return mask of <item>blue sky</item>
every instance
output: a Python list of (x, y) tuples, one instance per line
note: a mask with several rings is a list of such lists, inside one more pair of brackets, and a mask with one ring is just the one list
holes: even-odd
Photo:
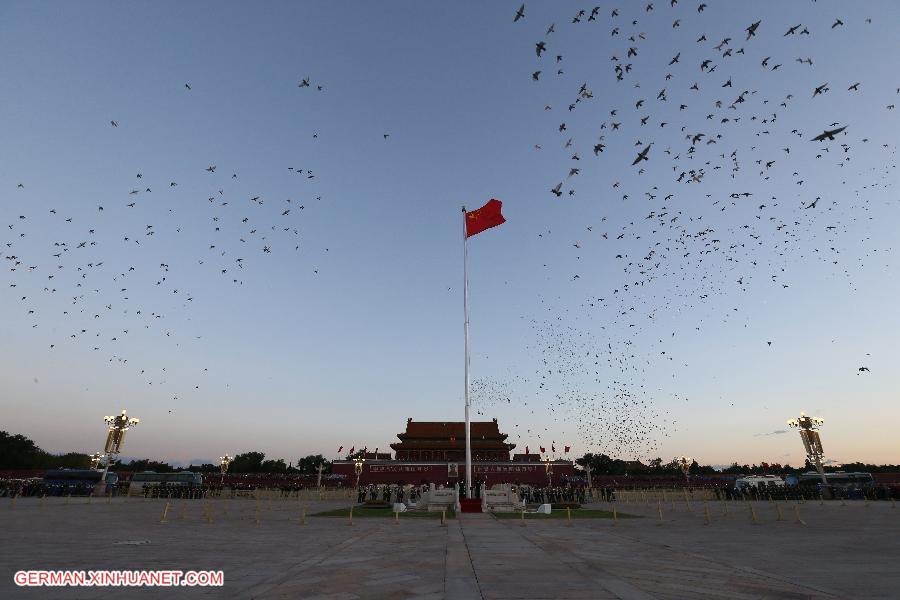
[[(702, 12), (683, 2), (621, 5), (618, 18), (605, 3), (596, 22), (570, 23), (582, 3), (527, 3), (525, 20), (511, 22), (518, 3), (79, 3), (6, 2), (0, 10), (0, 74), (8, 91), (0, 97), (0, 251), (1, 287), (0, 411), (5, 429), (28, 434), (46, 449), (94, 451), (102, 439), (102, 416), (126, 408), (144, 421), (128, 440), (128, 453), (183, 461), (254, 449), (289, 458), (346, 446), (387, 447), (409, 417), (422, 420), (462, 419), (462, 207), (501, 198), (508, 223), (470, 240), (471, 343), (477, 407), (522, 445), (571, 444), (577, 452), (605, 450), (632, 457), (692, 455), (704, 462), (802, 460), (795, 436), (776, 432), (801, 409), (826, 417), (825, 449), (834, 460), (898, 461), (890, 426), (898, 414), (891, 344), (898, 336), (896, 140), (896, 71), (898, 8), (895, 3), (715, 3)], [(848, 125), (847, 135), (821, 145), (808, 140), (832, 122)], [(688, 153), (687, 132), (723, 136)], [(681, 170), (704, 168), (700, 183), (676, 182)], [(638, 150), (651, 141), (650, 161), (630, 166)], [(616, 82), (613, 56), (634, 68)], [(584, 82), (594, 95), (568, 110)], [(761, 19), (757, 36), (747, 40), (743, 29)], [(712, 75), (698, 68), (705, 58), (719, 66)], [(782, 35), (800, 22), (810, 35)], [(812, 89), (828, 81), (829, 92), (812, 99)], [(538, 59), (534, 45), (543, 39), (549, 51)], [(745, 102), (727, 108), (746, 89)], [(563, 197), (549, 192), (562, 181)]]

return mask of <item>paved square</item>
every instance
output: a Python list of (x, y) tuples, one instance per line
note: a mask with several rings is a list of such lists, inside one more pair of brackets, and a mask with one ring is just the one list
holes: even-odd
[[(756, 524), (746, 503), (729, 503), (709, 503), (710, 525), (706, 525), (702, 503), (663, 505), (663, 522), (659, 521), (658, 504), (619, 504), (619, 510), (643, 517), (617, 520), (594, 519), (531, 521), (499, 520), (489, 515), (461, 515), (442, 528), (439, 520), (359, 518), (350, 526), (345, 518), (307, 517), (307, 525), (301, 523), (302, 506), (310, 513), (342, 507), (345, 501), (254, 501), (249, 499), (171, 502), (167, 524), (160, 524), (165, 500), (136, 499), (105, 501), (19, 498), (14, 507), (8, 500), (0, 510), (0, 598), (94, 599), (105, 598), (182, 598), (461, 599), (675, 599), (686, 598), (775, 599), (900, 598), (900, 510), (887, 503), (755, 504)], [(12, 575), (21, 569), (133, 569), (224, 570), (224, 588), (103, 588), (17, 588)]]

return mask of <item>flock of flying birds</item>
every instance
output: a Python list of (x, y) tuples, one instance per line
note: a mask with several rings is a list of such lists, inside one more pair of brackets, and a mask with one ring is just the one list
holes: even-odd
[[(840, 47), (845, 29), (871, 27), (872, 18), (824, 18), (813, 4), (808, 23), (778, 22), (777, 15), (710, 30), (709, 14), (724, 7), (671, 1), (662, 5), (630, 3), (619, 8), (587, 7), (557, 22), (533, 23), (524, 3), (515, 12), (511, 21), (533, 40), (530, 75), (546, 125), (533, 149), (561, 171), (546, 189), (550, 201), (578, 201), (578, 182), (587, 176), (591, 217), (579, 239), (561, 239), (549, 229), (536, 234), (541, 242), (571, 248), (570, 284), (584, 287), (589, 274), (578, 269), (585, 252), (606, 257), (620, 274), (586, 290), (581, 307), (565, 307), (546, 297), (547, 318), (532, 319), (536, 365), (533, 375), (476, 379), (473, 396), (481, 413), (530, 395), (529, 414), (552, 415), (559, 427), (574, 427), (583, 448), (622, 457), (650, 458), (676, 426), (677, 405), (664, 411), (656, 405), (662, 396), (688, 403), (688, 396), (657, 386), (661, 371), (675, 378), (691, 365), (678, 358), (678, 338), (714, 320), (750, 326), (746, 302), (751, 292), (776, 293), (791, 287), (792, 273), (806, 261), (816, 261), (854, 290), (853, 275), (867, 261), (883, 259), (889, 248), (876, 248), (869, 237), (853, 237), (873, 219), (872, 207), (896, 181), (896, 141), (882, 131), (855, 133), (851, 114), (818, 123), (812, 132), (797, 127), (807, 114), (846, 113), (845, 106), (866, 91), (876, 118), (893, 119), (898, 82), (856, 80), (859, 70), (819, 65), (807, 51), (810, 40)], [(550, 429), (515, 426), (520, 441), (548, 435)], [(822, 169), (834, 173), (840, 189), (816, 188)], [(864, 376), (870, 369), (864, 363), (847, 369)], [(550, 279), (561, 270), (559, 264), (545, 264)], [(599, 322), (603, 340), (588, 332)], [(797, 82), (817, 77), (807, 90)], [(758, 341), (774, 351), (772, 337)], [(597, 199), (598, 181), (608, 189)]]
[[(816, 86), (804, 90), (781, 73), (820, 68), (804, 50), (799, 56), (774, 54), (771, 38), (804, 40), (832, 36), (826, 43), (839, 45), (844, 28), (871, 26), (871, 18), (836, 19), (828, 26), (759, 19), (706, 36), (704, 21), (714, 8), (671, 0), (661, 6), (631, 4), (608, 10), (590, 6), (563, 20), (534, 27), (524, 4), (513, 14), (513, 25), (536, 37), (530, 71), (546, 125), (533, 149), (561, 168), (546, 189), (547, 201), (579, 200), (577, 182), (584, 177), (606, 178), (607, 197), (590, 223), (584, 225), (583, 238), (559, 242), (571, 249), (573, 266), (589, 251), (609, 258), (619, 273), (599, 294), (586, 292), (583, 304), (563, 310), (546, 298), (548, 316), (531, 319), (537, 367), (532, 374), (475, 379), (471, 392), (479, 415), (512, 403), (532, 414), (574, 427), (579, 447), (623, 457), (649, 457), (677, 424), (672, 411), (657, 408), (656, 399), (665, 392), (647, 382), (651, 372), (688, 366), (675, 356), (676, 331), (665, 330), (670, 315), (679, 315), (699, 332), (706, 321), (740, 319), (740, 295), (757, 286), (789, 289), (791, 267), (805, 259), (828, 265), (853, 288), (853, 272), (865, 259), (842, 257), (842, 236), (870, 216), (870, 195), (891, 186), (896, 176), (895, 141), (856, 134), (851, 115), (820, 123), (813, 132), (791, 125), (812, 104), (875, 89), (885, 116), (893, 114), (896, 90), (879, 82), (856, 81), (839, 72), (822, 73)], [(167, 327), (167, 313), (191, 310), (192, 290), (172, 282), (171, 245), (229, 285), (242, 285), (243, 275), (274, 252), (301, 251), (301, 217), (309, 204), (322, 200), (302, 185), (314, 185), (317, 175), (304, 166), (287, 166), (305, 200), (266, 198), (244, 185), (238, 173), (210, 164), (196, 169), (191, 185), (209, 190), (202, 198), (179, 196), (179, 181), (156, 174), (133, 173), (133, 184), (91, 210), (71, 214), (63, 202), (42, 216), (26, 210), (3, 216), (0, 256), (6, 268), (5, 293), (14, 295), (31, 328), (40, 328), (44, 310), (60, 313), (68, 325), (49, 346), (51, 350), (68, 343), (103, 355), (109, 362), (135, 369), (149, 386), (166, 383), (166, 367), (137, 365), (118, 345), (139, 330), (151, 330), (177, 344), (190, 334)], [(809, 160), (846, 175), (840, 193), (807, 193), (818, 174), (799, 168)], [(512, 423), (514, 436), (525, 443), (548, 445), (548, 428)], [(578, 73), (582, 61), (569, 58), (569, 46), (604, 57), (605, 68)], [(172, 301), (156, 306), (146, 304), (148, 287), (166, 291)], [(603, 339), (575, 322), (600, 321)], [(322, 92), (323, 86), (305, 77), (297, 87)], [(672, 45), (669, 56), (647, 49), (651, 43)], [(568, 43), (569, 36), (585, 40), (583, 28), (591, 28), (588, 45)], [(588, 274), (573, 270), (567, 278), (575, 286)], [(727, 298), (734, 305), (724, 313), (713, 298)], [(549, 230), (537, 234), (540, 242), (557, 243)], [(868, 146), (867, 158), (861, 168), (852, 160)], [(28, 182), (20, 182), (15, 193), (28, 194)], [(866, 258), (885, 251), (867, 246)], [(869, 373), (867, 365), (853, 366), (857, 374)], [(65, 232), (48, 239), (45, 231)], [(193, 387), (199, 389), (204, 368)], [(109, 125), (121, 132), (118, 119)]]

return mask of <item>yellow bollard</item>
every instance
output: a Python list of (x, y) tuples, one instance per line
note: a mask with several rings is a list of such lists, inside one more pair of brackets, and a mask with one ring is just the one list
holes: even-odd
[(182, 501), (182, 505), (180, 513), (180, 519), (185, 520), (187, 517), (187, 506), (186, 502)]
[(704, 500), (704, 524), (706, 525), (710, 525), (711, 520), (708, 506), (706, 500)]
[(820, 504), (820, 506), (824, 505), (824, 501), (823, 496), (821, 493), (819, 496)]
[(395, 525), (399, 525), (399, 511), (396, 511), (394, 512), (395, 516)]
[(442, 510), (441, 515), (441, 520), (440, 525), (441, 527), (445, 527), (447, 526), (446, 519), (446, 510)]
[(351, 505), (349, 515), (349, 519), (348, 526), (352, 526), (353, 524), (353, 516), (354, 506)]
[(795, 522), (798, 524), (802, 525), (806, 525), (806, 522), (801, 519), (800, 517), (799, 510), (799, 506), (795, 504), (794, 508), (795, 518)]
[(306, 509), (305, 505), (302, 509), (301, 521), (301, 525), (305, 525), (307, 524), (306, 515)]
[(68, 505), (70, 500), (71, 494), (67, 494), (66, 497), (65, 505)]
[(46, 494), (42, 494), (41, 498), (40, 507), (42, 509), (44, 508), (45, 502)]
[(520, 523), (520, 527), (524, 527), (526, 526), (525, 517), (525, 509), (523, 508), (520, 514), (521, 514)]
[(112, 495), (112, 491), (109, 491), (107, 495), (107, 504), (110, 504), (111, 502)]
[(777, 517), (776, 520), (779, 521), (783, 521), (783, 518), (782, 513), (780, 507), (780, 505), (777, 501), (775, 504)]
[(16, 502), (19, 495), (18, 493), (14, 495), (11, 501), (10, 508), (13, 509), (15, 508)]
[(572, 526), (571, 517), (571, 508), (569, 507), (567, 507), (567, 526)]
[(759, 524), (759, 521), (752, 503), (748, 501), (748, 505), (750, 510), (752, 524)]
[(168, 523), (168, 519), (167, 517), (170, 506), (168, 502), (166, 502), (166, 503), (162, 517), (161, 521), (159, 522), (162, 524), (166, 524)]
[(662, 503), (658, 502), (658, 515), (659, 519), (657, 525), (659, 526), (663, 525), (663, 518), (661, 504)]
[(613, 526), (617, 526), (617, 510), (615, 504), (613, 506)]

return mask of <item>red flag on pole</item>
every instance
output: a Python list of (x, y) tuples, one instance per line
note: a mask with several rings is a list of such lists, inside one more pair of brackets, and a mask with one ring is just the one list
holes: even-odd
[(564, 451), (567, 455), (570, 451), (570, 446), (565, 446)]
[(530, 452), (529, 451), (529, 447), (527, 446), (526, 445), (525, 453), (527, 456)]
[(340, 446), (337, 452), (339, 455), (343, 449), (343, 446)]
[(352, 446), (349, 452), (350, 455), (354, 455), (353, 454), (355, 450), (355, 445), (353, 448)]
[(467, 238), (504, 223), (505, 219), (501, 213), (502, 202), (496, 199), (491, 199), (482, 208), (472, 211), (466, 212), (466, 236)]
[(540, 453), (542, 454), (546, 452), (545, 448), (542, 446), (540, 446), (539, 449), (540, 449)]
[(555, 447), (555, 443), (550, 447), (552, 448), (552, 452), (554, 453), (556, 452)]

